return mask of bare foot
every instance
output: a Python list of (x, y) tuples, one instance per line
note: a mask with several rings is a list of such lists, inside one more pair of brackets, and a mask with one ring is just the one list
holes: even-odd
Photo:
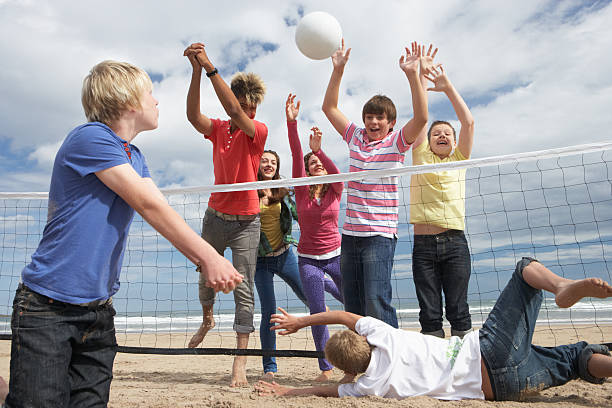
[(5, 400), (7, 395), (8, 395), (9, 387), (5, 380), (0, 376), (0, 404), (4, 403)]
[(247, 356), (236, 356), (233, 363), (232, 372), (232, 376), (230, 384), (230, 387), (247, 387), (249, 384), (246, 375), (246, 368)]
[(204, 339), (206, 335), (211, 329), (215, 327), (215, 323), (214, 318), (207, 319), (206, 316), (203, 322), (198, 330), (192, 337), (188, 344), (188, 348), (194, 348), (198, 346)]
[(357, 375), (346, 373), (345, 372), (343, 377), (339, 382), (340, 384), (344, 384), (353, 382), (356, 376)]
[(330, 380), (332, 372), (332, 370), (328, 370), (326, 371), (321, 371), (321, 373), (313, 380), (316, 382), (326, 382)]
[(575, 281), (564, 282), (560, 288), (556, 293), (555, 300), (557, 305), (562, 308), (566, 308), (570, 307), (585, 297), (605, 298), (612, 297), (612, 287), (606, 282), (598, 278), (589, 278)]
[(266, 372), (261, 378), (260, 380), (267, 382), (273, 382), (275, 379), (275, 373), (273, 372)]

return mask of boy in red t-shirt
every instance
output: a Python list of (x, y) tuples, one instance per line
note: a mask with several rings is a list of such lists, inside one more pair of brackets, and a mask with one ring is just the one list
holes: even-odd
[[(254, 119), (257, 107), (261, 102), (265, 93), (265, 86), (260, 77), (252, 73), (236, 73), (232, 80), (230, 89), (221, 77), (217, 69), (210, 61), (202, 43), (193, 43), (184, 52), (194, 69), (187, 98), (187, 118), (196, 130), (213, 143), (213, 157), (215, 184), (228, 184), (257, 181), (257, 174), (267, 135), (267, 127)], [(226, 247), (231, 247), (234, 267), (244, 275), (244, 281), (234, 290), (235, 308), (234, 330), (237, 334), (237, 349), (247, 348), (250, 333), (254, 331), (253, 321), (254, 303), (253, 285), (260, 231), (259, 208), (259, 198), (256, 190), (247, 191), (211, 193), (202, 228), (202, 237), (222, 255)], [(203, 68), (230, 120), (211, 119), (200, 112), (200, 81)], [(200, 279), (199, 296), (203, 311), (203, 323), (188, 345), (191, 349), (201, 343), (209, 330), (215, 326), (213, 311), (215, 293), (207, 287), (204, 279)], [(246, 356), (235, 356), (230, 386), (248, 386), (246, 376)]]

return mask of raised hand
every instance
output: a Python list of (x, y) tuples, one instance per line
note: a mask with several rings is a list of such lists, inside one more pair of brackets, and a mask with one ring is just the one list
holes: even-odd
[(272, 330), (284, 330), (279, 332), (280, 335), (286, 335), (294, 333), (303, 327), (299, 324), (298, 317), (288, 314), (285, 310), (278, 306), (278, 310), (282, 313), (280, 314), (274, 314), (271, 316), (270, 323), (276, 324), (269, 329)]
[(337, 49), (331, 57), (334, 68), (342, 68), (342, 70), (347, 63), (350, 55), (351, 48), (345, 49), (344, 39), (342, 38), (341, 47)]
[(421, 54), (421, 47), (415, 41), (411, 43), (411, 50), (407, 47), (405, 47), (406, 55), (401, 55), (399, 62), (400, 69), (407, 74), (417, 72), (419, 66)]
[(188, 56), (193, 67), (192, 56), (196, 59), (200, 66), (204, 68), (205, 70), (209, 70), (214, 68), (213, 64), (211, 63), (206, 53), (205, 49), (205, 45), (202, 43), (192, 43), (184, 52), (184, 56)]
[(310, 148), (313, 153), (317, 153), (321, 148), (321, 145), (322, 133), (319, 128), (315, 126), (311, 128), (312, 133), (313, 132), (310, 136), (310, 140), (309, 142)]
[(453, 86), (445, 73), (442, 64), (437, 64), (439, 65), (433, 67), (431, 74), (425, 76), (426, 79), (432, 82), (435, 86), (427, 88), (428, 91), (445, 92)]
[(300, 106), (300, 102), (298, 99), (297, 104), (293, 103), (295, 102), (296, 95), (290, 93), (286, 101), (286, 117), (288, 122), (292, 122), (296, 120), (299, 112)]
[(204, 50), (204, 44), (200, 43), (193, 43), (185, 49), (183, 55), (188, 58), (194, 70), (201, 70), (202, 67), (200, 63), (197, 58), (197, 54)]
[(433, 70), (435, 67), (433, 61), (438, 51), (438, 47), (432, 52), (433, 45), (431, 43), (426, 53), (425, 50), (425, 45), (421, 46), (420, 69), (421, 75), (428, 75), (432, 74)]

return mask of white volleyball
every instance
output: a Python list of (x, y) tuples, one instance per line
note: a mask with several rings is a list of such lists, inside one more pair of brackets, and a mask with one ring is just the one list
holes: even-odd
[(342, 36), (342, 31), (339, 22), (333, 16), (328, 13), (320, 11), (316, 11), (305, 15), (300, 21), (296, 29), (295, 38), (296, 44), (301, 53), (307, 57), (316, 60), (320, 60), (328, 58), (341, 46)]

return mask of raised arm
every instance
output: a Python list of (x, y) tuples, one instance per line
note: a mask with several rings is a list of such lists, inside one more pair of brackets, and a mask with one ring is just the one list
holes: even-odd
[(459, 135), (459, 139), (457, 147), (466, 158), (470, 157), (473, 145), (474, 133), (474, 119), (467, 105), (461, 96), (455, 88), (448, 77), (445, 73), (441, 65), (434, 69), (431, 75), (427, 75), (427, 79), (435, 85), (427, 90), (445, 93), (451, 103), (461, 125)]
[(297, 117), (299, 113), (300, 105), (300, 101), (298, 101), (296, 105), (295, 101), (296, 95), (289, 94), (286, 103), (286, 113), (288, 132), (289, 143), (292, 155), (292, 177), (297, 178), (302, 177), (306, 177), (306, 171), (304, 166), (303, 155), (297, 127)]
[(413, 118), (408, 121), (402, 130), (404, 140), (406, 144), (412, 144), (426, 127), (428, 118), (427, 99), (426, 94), (420, 82), (418, 73), (422, 52), (421, 47), (416, 42), (412, 42), (410, 51), (406, 46), (406, 55), (401, 56), (399, 62), (400, 67), (407, 77), (411, 90), (413, 109)]
[(284, 335), (295, 333), (300, 329), (309, 326), (318, 325), (341, 324), (354, 331), (357, 321), (363, 317), (359, 315), (343, 311), (331, 311), (318, 313), (300, 317), (298, 317), (288, 314), (283, 308), (277, 307), (281, 314), (273, 314), (269, 322), (277, 324), (269, 329), (272, 330), (283, 330), (278, 333)]
[[(420, 60), (420, 64), (419, 81), (424, 93), (426, 94), (428, 87), (428, 79), (425, 77), (434, 73), (434, 69), (435, 69), (440, 65), (434, 65), (433, 60), (438, 51), (437, 47), (432, 53), (432, 45), (430, 45), (428, 50), (425, 54), (422, 49), (422, 54)], [(426, 140), (427, 134), (427, 126), (424, 126), (413, 143), (412, 146), (413, 152), (416, 147), (420, 145)]]
[[(311, 129), (313, 133), (310, 136), (310, 140), (309, 144), (312, 151), (320, 160), (326, 170), (328, 174), (339, 174), (340, 172), (334, 162), (325, 154), (321, 148), (322, 133), (317, 126)], [(342, 193), (344, 184), (341, 182), (337, 182), (331, 184), (332, 189), (339, 195)]]
[(193, 44), (185, 50), (184, 54), (189, 60), (192, 66), (192, 75), (187, 97), (187, 104), (186, 111), (188, 120), (198, 132), (207, 135), (211, 134), (213, 125), (211, 119), (201, 113), (200, 108), (200, 88), (202, 68), (196, 57), (196, 52), (197, 48), (191, 48), (195, 45)]
[(227, 293), (242, 281), (242, 276), (234, 268), (230, 262), (216, 252), (213, 248), (188, 226), (182, 218), (168, 204), (159, 191), (155, 193), (152, 189), (152, 180), (148, 178), (141, 178), (130, 164), (122, 164), (97, 172), (96, 175), (105, 185), (116, 193), (136, 211), (152, 226), (192, 262), (201, 267), (201, 271), (207, 278), (207, 285), (216, 290), (221, 290)]
[(345, 50), (344, 39), (342, 39), (342, 45), (332, 56), (333, 69), (327, 89), (324, 98), (322, 109), (327, 118), (340, 135), (343, 135), (346, 128), (349, 122), (345, 115), (338, 109), (338, 103), (339, 89), (345, 66), (349, 58), (351, 50), (350, 48)]
[[(234, 94), (218, 72), (209, 77), (215, 92), (225, 111), (232, 120), (232, 122), (249, 136), (253, 138), (255, 134), (255, 125), (243, 110), (240, 103)], [(187, 54), (194, 54), (203, 69), (210, 74), (216, 69), (207, 55), (203, 43), (194, 43), (186, 51)]]

